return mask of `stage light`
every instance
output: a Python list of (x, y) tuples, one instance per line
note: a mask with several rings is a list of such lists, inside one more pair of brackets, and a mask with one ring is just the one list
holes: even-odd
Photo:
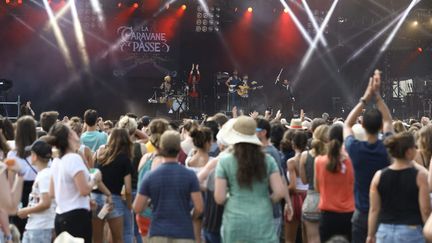
[(22, 0), (18, 0), (17, 2), (20, 6), (22, 4)]
[(418, 21), (413, 21), (412, 24), (413, 28), (414, 27), (418, 26)]
[(10, 0), (5, 0), (5, 3), (8, 4), (10, 3)]
[(186, 8), (188, 7), (184, 4), (180, 7), (184, 10), (188, 9)]
[(420, 54), (421, 53), (423, 52), (423, 48), (419, 47), (418, 46), (417, 50)]
[(288, 13), (289, 11), (286, 7), (284, 10), (284, 13)]
[(133, 6), (133, 8), (138, 8), (139, 6), (139, 4), (138, 3), (134, 3)]
[(252, 11), (253, 13), (253, 8), (251, 7), (250, 7), (246, 10), (251, 13)]
[(120, 1), (118, 4), (117, 2), (117, 7), (120, 8), (122, 7), (122, 3)]
[[(234, 10), (234, 12), (237, 12), (238, 10), (237, 6)], [(9, 0), (7, 0), (7, 1), (8, 1)]]

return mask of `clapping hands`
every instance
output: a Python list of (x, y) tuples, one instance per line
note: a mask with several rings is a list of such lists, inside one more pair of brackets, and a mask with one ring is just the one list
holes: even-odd
[(369, 82), (363, 97), (366, 101), (370, 101), (372, 97), (376, 97), (380, 95), (381, 83), (381, 72), (377, 69), (376, 69), (373, 76), (369, 78)]

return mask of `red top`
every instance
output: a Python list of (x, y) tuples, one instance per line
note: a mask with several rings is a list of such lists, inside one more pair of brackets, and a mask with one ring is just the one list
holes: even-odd
[(192, 85), (192, 77), (195, 76), (196, 78), (196, 79), (195, 83), (197, 84), (200, 80), (200, 74), (193, 75), (192, 73), (191, 73), (188, 78), (188, 84), (191, 85)]
[(188, 83), (190, 87), (189, 86), (190, 91), (189, 92), (189, 96), (195, 98), (199, 97), (199, 93), (196, 86), (199, 83), (200, 79), (200, 74), (196, 74), (195, 76), (196, 78), (195, 83), (193, 83), (192, 78), (194, 76), (191, 72), (188, 78)]
[(329, 161), (327, 155), (324, 156), (317, 156), (315, 160), (315, 170), (316, 180), (320, 194), (319, 209), (321, 210), (341, 213), (352, 212), (355, 210), (354, 199), (354, 177), (352, 164), (348, 156), (339, 167), (336, 173), (333, 173), (327, 170), (326, 167)]

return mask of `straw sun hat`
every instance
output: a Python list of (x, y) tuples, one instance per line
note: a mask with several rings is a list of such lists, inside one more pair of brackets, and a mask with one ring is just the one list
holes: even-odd
[(256, 135), (256, 128), (257, 126), (255, 121), (253, 118), (245, 116), (241, 116), (230, 120), (222, 127), (217, 136), (217, 139), (220, 140), (229, 145), (240, 143), (248, 143), (257, 145), (262, 146), (262, 144)]
[(286, 127), (290, 129), (303, 129), (303, 130), (307, 129), (307, 127), (302, 125), (302, 123), (301, 119), (291, 119), (290, 125)]

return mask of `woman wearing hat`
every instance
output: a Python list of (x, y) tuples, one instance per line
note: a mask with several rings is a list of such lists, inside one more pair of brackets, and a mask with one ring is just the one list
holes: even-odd
[[(225, 209), (223, 215), (222, 232), (223, 242), (279, 242), (273, 222), (272, 202), (277, 202), (285, 196), (285, 190), (277, 165), (273, 158), (265, 154), (261, 148), (261, 143), (255, 134), (256, 130), (256, 122), (250, 117), (241, 116), (232, 123), (232, 127), (221, 130), (224, 141), (233, 146), (233, 152), (222, 156), (216, 168), (215, 193), (215, 201), (219, 204), (225, 204)], [(272, 190), (272, 194), (269, 196), (269, 186)]]

